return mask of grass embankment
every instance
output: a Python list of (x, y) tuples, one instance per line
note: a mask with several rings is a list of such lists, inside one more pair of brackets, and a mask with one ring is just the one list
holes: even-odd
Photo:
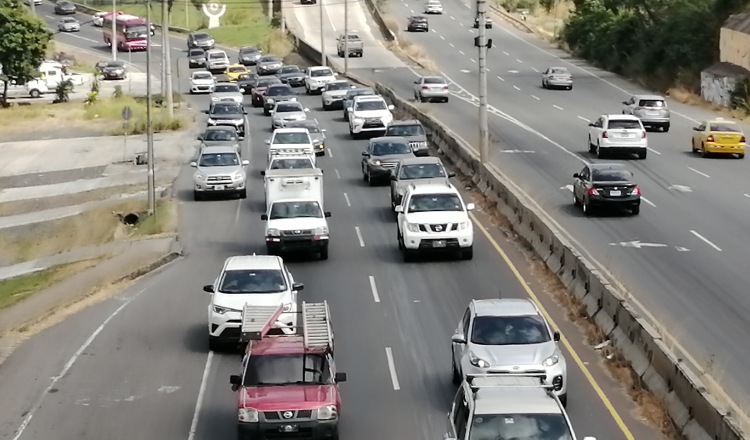
[[(4, 129), (15, 131), (38, 128), (39, 121), (43, 119), (45, 128), (53, 128), (49, 125), (70, 128), (79, 125), (89, 128), (101, 128), (105, 132), (115, 135), (124, 134), (126, 130), (123, 125), (122, 114), (123, 107), (131, 107), (132, 115), (128, 129), (128, 134), (141, 134), (146, 132), (146, 106), (145, 99), (123, 96), (118, 98), (99, 98), (95, 103), (88, 105), (83, 103), (73, 102), (53, 104), (37, 104), (25, 106), (15, 106), (5, 109), (0, 109), (0, 118), (4, 123), (0, 128), (0, 133)], [(182, 130), (187, 124), (185, 114), (180, 110), (175, 108), (175, 118), (170, 118), (165, 108), (152, 108), (152, 124), (155, 132)]]
[[(221, 27), (213, 29), (206, 29), (208, 20), (204, 14), (198, 1), (184, 2), (174, 2), (170, 15), (170, 22), (172, 26), (196, 30), (202, 30), (212, 35), (218, 44), (233, 47), (238, 47), (246, 45), (255, 45), (260, 47), (267, 53), (275, 54), (283, 57), (287, 55), (293, 50), (293, 46), (287, 35), (283, 34), (280, 29), (272, 27), (265, 10), (265, 2), (250, 2), (246, 0), (226, 0), (221, 3), (226, 4), (226, 12), (220, 19)], [(147, 12), (145, 4), (118, 3), (118, 9), (136, 15), (145, 17)], [(154, 3), (152, 7), (152, 20), (157, 23), (162, 23), (161, 4)], [(103, 8), (107, 5), (111, 8), (111, 3), (103, 3), (98, 1), (90, 6)]]

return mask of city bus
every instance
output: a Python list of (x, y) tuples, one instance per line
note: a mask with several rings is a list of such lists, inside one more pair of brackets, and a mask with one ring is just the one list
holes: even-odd
[[(102, 29), (104, 42), (109, 46), (115, 41), (116, 46), (119, 51), (130, 51), (145, 50), (147, 46), (147, 23), (146, 19), (132, 15), (122, 14), (116, 16), (116, 35), (113, 39), (112, 30), (112, 14), (103, 17)], [(153, 27), (150, 34), (154, 35)]]

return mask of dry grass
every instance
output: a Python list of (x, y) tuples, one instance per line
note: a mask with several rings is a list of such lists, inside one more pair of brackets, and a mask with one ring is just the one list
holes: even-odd
[(140, 236), (151, 236), (174, 233), (177, 229), (177, 202), (168, 199), (157, 200), (156, 209), (156, 214), (152, 216), (141, 216), (140, 222), (135, 226), (131, 228), (133, 235)]
[(95, 201), (103, 201), (110, 198), (122, 195), (123, 196), (145, 190), (145, 185), (126, 185), (104, 188), (58, 197), (58, 196), (8, 202), (4, 203), (0, 203), (0, 217), (5, 216), (9, 216), (58, 208), (82, 204)]
[[(565, 22), (575, 8), (573, 1), (566, 1), (555, 2), (552, 8), (548, 11), (539, 6), (526, 11), (525, 20), (523, 15), (520, 11), (510, 10), (509, 14), (521, 20), (539, 35), (549, 41), (553, 41), (555, 37), (563, 28)], [(507, 11), (508, 9), (503, 7), (503, 4), (508, 2), (497, 0), (493, 0), (494, 5), (499, 8)]]
[(401, 22), (387, 14), (383, 14), (383, 19), (386, 25), (397, 37), (397, 41), (386, 43), (388, 49), (409, 59), (432, 73), (438, 73), (439, 69), (431, 59), (427, 55), (423, 47), (409, 40), (404, 34)]
[(750, 115), (740, 110), (728, 109), (715, 104), (710, 103), (704, 100), (698, 95), (686, 89), (679, 87), (673, 87), (668, 90), (666, 94), (673, 99), (682, 103), (720, 113), (726, 116), (746, 122), (750, 120)]

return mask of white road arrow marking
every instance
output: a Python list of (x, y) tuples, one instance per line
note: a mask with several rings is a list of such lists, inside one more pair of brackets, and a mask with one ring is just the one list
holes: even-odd
[(691, 250), (685, 247), (677, 246), (675, 247), (678, 252), (688, 252)]
[(561, 190), (567, 190), (571, 192), (573, 192), (573, 185), (568, 185), (560, 187)]
[(461, 73), (470, 73), (470, 70), (464, 69), (460, 70)]
[(688, 193), (694, 191), (689, 186), (679, 185), (672, 185), (668, 187), (668, 189), (675, 190), (680, 192), (684, 192)]
[(634, 241), (626, 242), (613, 243), (609, 243), (609, 245), (613, 246), (630, 247), (638, 249), (646, 247), (667, 247), (667, 244), (649, 243), (643, 243), (638, 240)]
[(510, 149), (508, 150), (500, 150), (501, 153), (535, 153), (535, 151), (527, 150)]

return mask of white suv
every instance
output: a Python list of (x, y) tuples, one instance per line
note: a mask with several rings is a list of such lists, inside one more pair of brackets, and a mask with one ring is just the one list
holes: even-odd
[(305, 88), (308, 95), (315, 93), (321, 93), (325, 87), (326, 84), (338, 80), (331, 68), (323, 66), (314, 66), (306, 69)]
[(353, 139), (364, 133), (384, 133), (387, 127), (394, 119), (391, 111), (395, 107), (392, 105), (388, 105), (384, 98), (378, 95), (371, 96), (358, 96), (354, 98), (349, 116), (349, 132)]
[(300, 283), (296, 283), (281, 257), (265, 255), (253, 255), (249, 256), (236, 256), (226, 259), (220, 274), (212, 284), (204, 286), (203, 290), (212, 295), (208, 310), (208, 325), (210, 350), (221, 349), (221, 342), (239, 342), (242, 310), (246, 304), (265, 306), (284, 305), (283, 311), (272, 328), (279, 329), (285, 334), (290, 335), (296, 333), (297, 321), (297, 295), (305, 286)]
[(595, 153), (599, 159), (608, 153), (637, 154), (640, 160), (647, 157), (648, 142), (646, 130), (639, 118), (632, 115), (614, 115), (601, 115), (595, 122), (589, 123), (588, 145), (590, 153)]
[(459, 252), (463, 260), (471, 260), (473, 256), (473, 225), (467, 213), (475, 208), (473, 203), (464, 204), (458, 190), (451, 184), (447, 182), (442, 184), (411, 185), (407, 190), (400, 205), (396, 206), (398, 234), (398, 245), (403, 254), (404, 261), (410, 261), (413, 255), (422, 252)]

